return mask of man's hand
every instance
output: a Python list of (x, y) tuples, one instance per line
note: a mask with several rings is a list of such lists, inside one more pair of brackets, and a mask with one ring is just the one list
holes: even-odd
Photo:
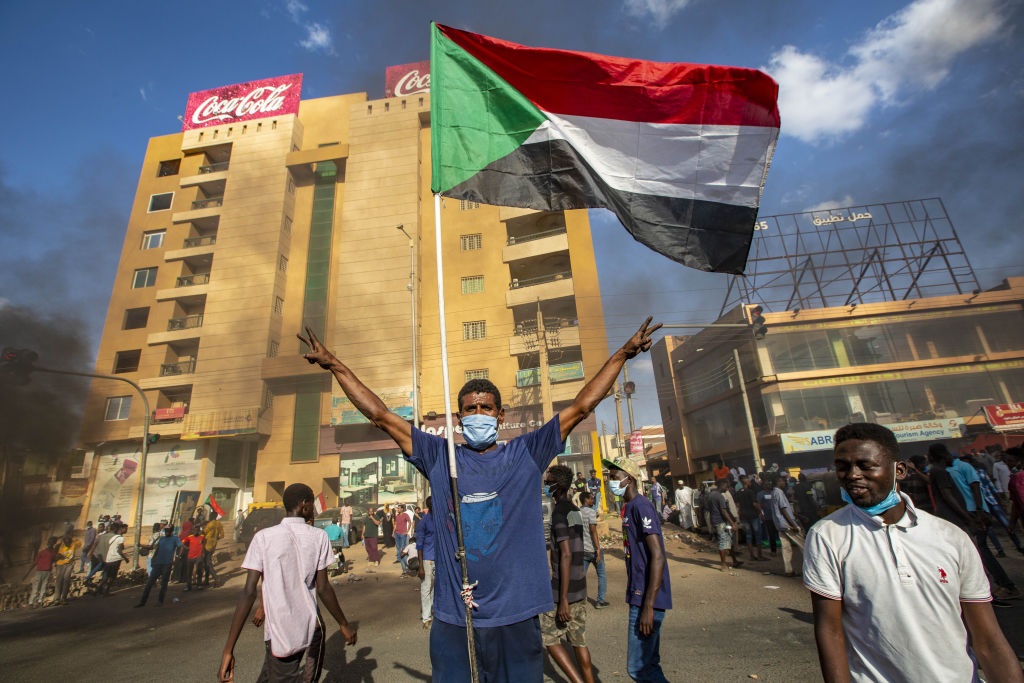
[(357, 641), (357, 631), (348, 624), (347, 623), (340, 625), (340, 630), (345, 639), (346, 645), (355, 645)]
[(233, 673), (235, 661), (233, 654), (230, 652), (225, 652), (222, 656), (222, 660), (219, 671), (218, 680), (222, 683), (228, 683), (233, 681)]
[(556, 614), (556, 620), (560, 626), (563, 626), (571, 621), (571, 614), (568, 600), (563, 598), (559, 600), (558, 608)]
[(649, 315), (637, 332), (623, 345), (622, 350), (625, 354), (627, 359), (631, 359), (640, 353), (649, 351), (653, 342), (650, 335), (661, 328), (663, 323), (658, 323), (652, 326), (650, 325), (654, 317)]
[(638, 630), (641, 636), (646, 637), (650, 636), (653, 631), (654, 623), (654, 611), (653, 606), (641, 606), (640, 613), (640, 618), (638, 622)]
[(321, 368), (329, 370), (337, 359), (331, 352), (326, 349), (309, 326), (305, 327), (307, 336), (303, 337), (300, 333), (296, 335), (299, 340), (309, 347), (310, 351), (302, 355), (310, 364), (317, 363)]
[(261, 627), (265, 619), (265, 611), (261, 602), (261, 604), (257, 608), (250, 622), (256, 627)]
[(424, 566), (425, 562), (421, 559), (417, 568), (417, 575), (420, 581), (425, 580), (425, 568)]

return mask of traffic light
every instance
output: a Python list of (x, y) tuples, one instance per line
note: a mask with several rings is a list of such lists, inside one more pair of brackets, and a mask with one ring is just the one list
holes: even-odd
[(763, 309), (759, 304), (749, 309), (751, 327), (753, 336), (755, 340), (761, 340), (766, 336), (768, 328), (765, 317), (763, 315)]
[(149, 433), (147, 438), (148, 444), (152, 445), (156, 443), (160, 440), (161, 436), (159, 433)]
[(11, 347), (5, 347), (0, 358), (0, 376), (15, 384), (24, 385), (29, 383), (34, 364), (39, 355), (31, 349), (19, 349)]

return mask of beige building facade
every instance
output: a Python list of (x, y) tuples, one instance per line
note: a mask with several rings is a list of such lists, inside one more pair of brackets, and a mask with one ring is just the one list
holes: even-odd
[[(423, 494), (423, 483), (390, 440), (361, 417), (326, 372), (305, 362), (295, 335), (307, 325), (399, 414), (436, 433), (444, 422), (433, 196), (430, 191), (429, 93), (373, 101), (360, 93), (299, 101), (296, 111), (209, 125), (151, 139), (144, 158), (94, 372), (135, 381), (146, 395), (152, 442), (145, 468), (143, 526), (171, 515), (176, 500), (213, 497), (229, 514), (251, 502), (278, 501), (286, 485), (303, 481), (324, 496), (324, 505), (411, 502)], [(507, 413), (502, 439), (532, 429), (572, 399), (609, 353), (587, 212), (532, 212), (443, 199), (441, 208), (442, 256), (452, 394), (469, 378), (486, 377), (499, 386)], [(80, 439), (87, 454), (82, 472), (90, 482), (80, 521), (118, 512), (134, 525), (146, 407), (128, 384), (99, 378), (91, 386)], [(570, 441), (564, 458), (590, 465), (592, 424), (583, 424)]]

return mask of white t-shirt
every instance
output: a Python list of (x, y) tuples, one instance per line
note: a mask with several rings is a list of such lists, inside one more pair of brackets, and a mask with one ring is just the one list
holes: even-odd
[(124, 537), (118, 534), (110, 538), (108, 547), (104, 562), (109, 563), (121, 561), (123, 559), (119, 551), (120, 547), (124, 544)]
[(285, 657), (308, 647), (318, 624), (315, 577), (318, 570), (324, 569), (334, 561), (329, 539), (325, 531), (308, 525), (300, 517), (286, 517), (277, 525), (260, 530), (254, 537), (242, 564), (243, 568), (262, 572), (262, 594), (265, 613), (265, 639), (270, 641), (272, 653), (278, 657)]
[(978, 554), (969, 537), (956, 526), (925, 512), (915, 510), (908, 496), (901, 495), (909, 510), (897, 524), (885, 525), (879, 517), (871, 517), (855, 505), (848, 505), (816, 523), (807, 534), (802, 577), (807, 589), (830, 599), (842, 600), (842, 617), (852, 682), (977, 681), (975, 668), (967, 653), (967, 633), (961, 618), (961, 602), (988, 602), (991, 598), (989, 586)]

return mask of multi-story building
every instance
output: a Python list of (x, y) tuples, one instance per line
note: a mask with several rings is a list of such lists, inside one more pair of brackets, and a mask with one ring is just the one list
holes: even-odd
[[(851, 422), (872, 421), (889, 426), (904, 445), (904, 454), (923, 453), (929, 443), (942, 440), (955, 449), (997, 442), (1005, 447), (1024, 440), (1022, 425), (1000, 424), (997, 416), (1024, 415), (1024, 312), (1024, 278), (1014, 276), (991, 290), (961, 294), (764, 313), (769, 332), (757, 340), (748, 331), (729, 327), (709, 327), (689, 337), (664, 337), (651, 351), (673, 474), (709, 478), (704, 473), (720, 461), (750, 470), (755, 464), (742, 392), (734, 360), (734, 348), (738, 353), (760, 459), (757, 468), (774, 463), (787, 468), (823, 469), (832, 466), (831, 436), (838, 427)], [(737, 324), (748, 317), (742, 306), (729, 311), (719, 322)]]
[[(308, 326), (400, 415), (435, 431), (443, 422), (434, 214), (430, 183), (429, 93), (372, 100), (359, 93), (299, 101), (300, 75), (193, 94), (182, 132), (152, 138), (146, 150), (96, 362), (96, 374), (112, 374), (137, 382), (149, 402), (149, 432), (161, 436), (150, 448), (145, 470), (143, 525), (170, 516), (174, 501), (213, 498), (229, 512), (251, 501), (278, 500), (287, 484), (304, 481), (324, 496), (326, 504), (413, 501), (419, 482), (393, 443), (357, 413), (328, 373), (305, 362), (296, 334)], [(505, 439), (532, 427), (570, 401), (608, 355), (588, 213), (513, 210), (445, 199), (441, 204), (442, 256), (452, 392), (468, 378), (487, 377), (499, 387), (506, 410)], [(80, 438), (88, 453), (83, 473), (92, 478), (82, 520), (117, 511), (133, 524), (146, 405), (126, 383), (93, 380)], [(565, 456), (590, 461), (592, 424), (582, 425)]]

